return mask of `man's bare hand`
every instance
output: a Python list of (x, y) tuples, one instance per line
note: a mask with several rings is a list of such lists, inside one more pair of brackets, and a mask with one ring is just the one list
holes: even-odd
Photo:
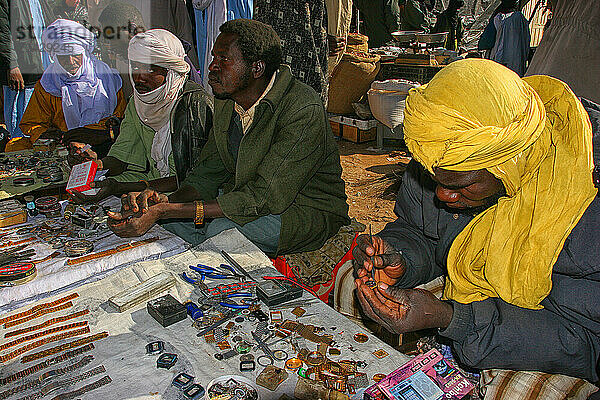
[(161, 203), (168, 203), (169, 201), (167, 196), (151, 189), (147, 189), (141, 192), (132, 192), (125, 194), (121, 197), (121, 201), (123, 210), (130, 211), (134, 213), (146, 213), (150, 206)]
[(16, 67), (7, 71), (8, 85), (11, 89), (15, 90), (20, 91), (25, 89), (25, 85), (23, 77), (19, 68), (20, 67)]
[(112, 178), (109, 178), (102, 181), (92, 182), (90, 183), (90, 187), (95, 188), (100, 188), (97, 194), (93, 195), (86, 195), (82, 193), (74, 191), (70, 195), (72, 201), (77, 204), (83, 204), (96, 203), (101, 200), (111, 195), (114, 195), (120, 193), (119, 186), (119, 182)]
[(109, 228), (119, 237), (136, 237), (141, 236), (147, 232), (160, 218), (161, 211), (160, 209), (160, 205), (154, 205), (148, 209), (146, 213), (134, 213), (131, 211), (121, 210), (121, 212), (106, 212), (109, 218), (107, 222)]
[(71, 142), (67, 145), (69, 150), (68, 161), (71, 166), (79, 164), (85, 162), (90, 161), (94, 161), (97, 165), (98, 169), (102, 169), (102, 165), (101, 160), (98, 159), (97, 153), (92, 150), (90, 145), (84, 143), (76, 142)]
[(421, 289), (404, 289), (380, 283), (377, 288), (372, 289), (364, 283), (369, 279), (365, 277), (355, 280), (357, 297), (363, 310), (367, 316), (390, 332), (398, 334), (431, 328), (446, 328), (452, 319), (453, 309), (451, 305), (436, 298), (431, 292)]
[(353, 250), (354, 266), (355, 273), (358, 278), (369, 276), (373, 271), (373, 278), (379, 282), (384, 282), (390, 285), (394, 285), (404, 274), (406, 270), (406, 266), (405, 261), (400, 252), (396, 250), (383, 239), (377, 236), (372, 236), (372, 245), (369, 235), (364, 234), (358, 236), (356, 241), (357, 243)]

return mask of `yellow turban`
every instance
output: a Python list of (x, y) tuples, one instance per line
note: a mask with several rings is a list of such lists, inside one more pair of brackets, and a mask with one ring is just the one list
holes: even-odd
[(489, 60), (469, 59), (455, 62), (442, 69), (429, 84), (411, 90), (407, 99), (404, 124), (405, 141), (414, 158), (432, 174), (436, 167), (454, 171), (487, 170), (503, 182), (507, 193), (497, 204), (478, 214), (454, 240), (447, 258), (448, 277), (444, 297), (463, 303), (483, 300), (489, 297), (499, 297), (507, 302), (521, 307), (537, 309), (552, 287), (551, 277), (552, 269), (567, 237), (597, 193), (592, 182), (592, 134), (589, 119), (580, 102), (566, 84), (548, 76), (533, 76), (521, 79), (509, 69)]

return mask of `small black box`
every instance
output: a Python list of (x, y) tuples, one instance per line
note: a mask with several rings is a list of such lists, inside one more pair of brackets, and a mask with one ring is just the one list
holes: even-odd
[(303, 289), (289, 282), (281, 280), (266, 280), (258, 284), (256, 290), (257, 297), (266, 305), (269, 307), (277, 305), (302, 297)]
[(177, 300), (172, 295), (168, 294), (147, 302), (147, 309), (148, 313), (164, 327), (166, 327), (187, 318), (187, 312), (186, 307)]

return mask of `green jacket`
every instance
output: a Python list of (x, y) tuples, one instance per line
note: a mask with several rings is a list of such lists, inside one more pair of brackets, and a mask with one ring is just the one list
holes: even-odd
[[(33, 23), (28, 0), (0, 0), (0, 84), (7, 85), (7, 71), (12, 68), (19, 67), (27, 86), (33, 86), (39, 79), (43, 71), (42, 61), (38, 43), (34, 35), (29, 30)], [(53, 21), (53, 13), (46, 0), (39, 0), (45, 20), (45, 27)]]
[(313, 89), (294, 78), (287, 66), (281, 66), (272, 88), (257, 106), (252, 124), (241, 140), (236, 165), (228, 147), (228, 130), (234, 108), (233, 100), (215, 100), (215, 116), (212, 130), (207, 143), (201, 153), (199, 162), (184, 182), (199, 191), (203, 200), (217, 200), (226, 217), (242, 226), (264, 215), (281, 215), (282, 224), (277, 254), (316, 250), (342, 226), (349, 223), (344, 183), (341, 178), (341, 169), (337, 145), (334, 140), (325, 110), (319, 97)]
[[(183, 181), (199, 158), (201, 149), (205, 145), (212, 122), (213, 99), (201, 86), (191, 81), (187, 81), (171, 112), (171, 140), (172, 152), (169, 158), (169, 164), (172, 176), (176, 176), (179, 182)], [(160, 175), (150, 154), (155, 131), (142, 123), (135, 109), (135, 102), (130, 98), (125, 113), (125, 117), (121, 124), (120, 133), (110, 150), (108, 155), (116, 158), (128, 164), (128, 170), (113, 178), (123, 182), (158, 179)]]

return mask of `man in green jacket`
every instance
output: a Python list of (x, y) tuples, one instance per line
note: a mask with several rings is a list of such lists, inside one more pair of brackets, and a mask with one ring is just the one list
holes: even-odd
[(128, 194), (123, 200), (123, 208), (120, 213), (111, 213), (110, 227), (119, 237), (142, 236), (157, 220), (182, 219), (190, 221), (163, 224), (194, 245), (226, 229), (235, 227), (270, 256), (317, 249), (343, 225), (349, 222), (338, 150), (330, 129), (325, 110), (319, 96), (313, 89), (294, 78), (287, 66), (281, 65), (281, 47), (279, 38), (271, 27), (256, 21), (239, 19), (224, 23), (212, 51), (214, 57), (209, 69), (209, 81), (216, 99), (213, 127), (198, 163), (176, 192), (169, 196), (150, 190)]

